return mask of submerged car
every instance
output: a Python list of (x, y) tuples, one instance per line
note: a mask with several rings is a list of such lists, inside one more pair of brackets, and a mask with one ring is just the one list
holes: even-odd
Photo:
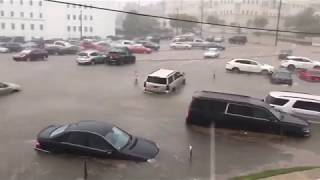
[(148, 54), (152, 53), (152, 49), (145, 47), (141, 44), (136, 44), (128, 47), (131, 53), (137, 53)]
[(0, 45), (0, 53), (8, 53), (9, 51), (9, 49)]
[(278, 111), (262, 100), (253, 97), (241, 95), (206, 91), (199, 91), (194, 94), (191, 102), (186, 120), (186, 123), (201, 126), (209, 126), (213, 123), (215, 128), (221, 128), (236, 129), (274, 134), (287, 135), (306, 137), (310, 136), (311, 132), (310, 124), (307, 121), (283, 112)]
[(220, 55), (220, 51), (218, 49), (214, 48), (209, 48), (204, 54), (204, 58), (218, 58)]
[(272, 74), (274, 70), (274, 67), (270, 65), (266, 64), (263, 64), (257, 61), (248, 59), (234, 59), (226, 63), (226, 67), (225, 67), (227, 71), (236, 72), (236, 73), (243, 72), (256, 73), (260, 73), (264, 75)]
[(67, 153), (115, 159), (121, 159), (143, 161), (154, 159), (159, 152), (159, 147), (152, 141), (142, 138), (134, 136), (119, 128), (109, 123), (101, 121), (95, 121), (89, 120), (63, 125), (51, 125), (41, 130), (37, 136), (37, 141), (35, 144), (35, 150), (48, 153)]
[(289, 71), (285, 69), (277, 69), (279, 70), (275, 70), (275, 71), (270, 78), (271, 83), (276, 84), (286, 84), (291, 85), (293, 84), (292, 73)]
[(132, 64), (136, 62), (136, 57), (133, 55), (132, 54), (127, 47), (115, 47), (117, 48), (112, 48), (109, 52), (107, 56), (106, 63), (107, 64), (109, 65), (114, 64), (118, 65), (127, 64)]
[(315, 82), (320, 82), (320, 70), (318, 69), (313, 69), (311, 70), (301, 70), (299, 73), (299, 78), (306, 81)]
[(47, 51), (43, 49), (36, 48), (34, 49), (29, 49), (23, 50), (19, 53), (13, 56), (13, 59), (16, 61), (26, 61), (41, 60), (46, 60), (48, 57), (48, 53)]
[(77, 61), (78, 65), (85, 64), (104, 64), (106, 61), (107, 57), (104, 55), (95, 50), (88, 50), (86, 51), (80, 52), (76, 61)]
[(0, 95), (2, 95), (11, 93), (20, 91), (20, 86), (16, 84), (12, 83), (4, 82), (0, 82)]

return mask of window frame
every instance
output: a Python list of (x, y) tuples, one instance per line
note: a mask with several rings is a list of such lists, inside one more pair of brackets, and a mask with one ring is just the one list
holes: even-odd
[[(308, 101), (302, 100), (297, 100), (293, 103), (292, 108), (294, 109), (306, 111), (312, 111), (310, 112), (320, 113), (320, 103)], [(313, 109), (309, 109), (303, 108), (295, 107), (297, 103), (308, 103), (306, 104), (310, 103), (311, 105), (311, 103), (315, 104), (319, 106), (319, 109), (317, 110)], [(304, 105), (303, 105), (303, 107), (308, 107)]]

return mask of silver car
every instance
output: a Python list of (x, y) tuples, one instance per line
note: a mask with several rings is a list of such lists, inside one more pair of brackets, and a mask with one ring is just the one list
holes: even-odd
[(21, 89), (19, 85), (11, 83), (5, 82), (0, 82), (0, 95), (7, 94), (15, 92), (20, 91), (20, 89)]

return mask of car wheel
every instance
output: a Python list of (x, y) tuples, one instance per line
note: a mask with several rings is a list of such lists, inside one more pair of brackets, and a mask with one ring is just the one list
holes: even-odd
[(269, 71), (267, 70), (262, 70), (261, 73), (263, 75), (268, 75), (269, 73)]
[(240, 71), (240, 69), (236, 67), (234, 67), (233, 69), (232, 67), (232, 72), (237, 73), (241, 72)]
[(286, 68), (290, 71), (293, 71), (297, 68), (293, 65), (290, 65)]
[(176, 92), (176, 88), (172, 88), (172, 90), (171, 90), (173, 93)]
[(91, 60), (91, 64), (94, 65), (96, 64), (95, 60)]

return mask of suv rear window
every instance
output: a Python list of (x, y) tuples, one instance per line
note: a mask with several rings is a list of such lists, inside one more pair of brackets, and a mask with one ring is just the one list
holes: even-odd
[(303, 101), (296, 101), (294, 105), (293, 104), (293, 108), (295, 108), (300, 109), (313, 111), (320, 112), (320, 103), (311, 102)]
[(160, 84), (166, 84), (167, 80), (166, 82), (166, 78), (162, 78), (158, 77), (148, 76), (147, 81), (148, 82)]
[(290, 101), (286, 99), (271, 97), (273, 96), (268, 95), (266, 99), (266, 103), (274, 105), (282, 106), (289, 102)]

